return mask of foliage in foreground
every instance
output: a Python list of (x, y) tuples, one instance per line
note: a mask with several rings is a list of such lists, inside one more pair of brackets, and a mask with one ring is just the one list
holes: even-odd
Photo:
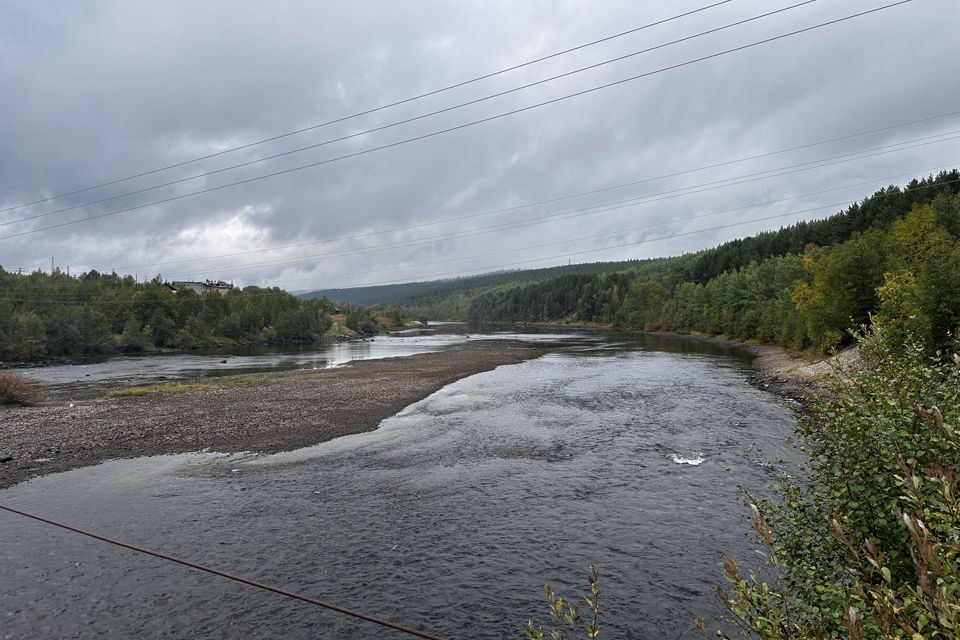
[(753, 502), (754, 527), (765, 550), (771, 573), (743, 572), (731, 557), (725, 563), (726, 588), (718, 587), (718, 594), (745, 636), (767, 640), (829, 638), (898, 638), (947, 640), (960, 637), (960, 503), (957, 471), (960, 457), (960, 357), (933, 358), (907, 327), (880, 321), (867, 333), (859, 336), (863, 362), (853, 370), (842, 372), (836, 389), (837, 399), (816, 404), (800, 429), (811, 459), (806, 484), (782, 478), (777, 500)]
[(545, 585), (544, 589), (552, 622), (549, 630), (546, 634), (542, 626), (535, 626), (531, 620), (525, 630), (525, 635), (528, 640), (542, 640), (547, 637), (553, 640), (567, 640), (572, 638), (592, 640), (600, 636), (599, 618), (600, 610), (600, 593), (596, 568), (591, 565), (589, 574), (590, 594), (582, 599), (589, 613), (585, 619), (581, 607), (556, 594), (549, 585)]
[(17, 405), (26, 406), (34, 404), (42, 400), (42, 394), (36, 384), (20, 376), (6, 372), (0, 372), (0, 405)]

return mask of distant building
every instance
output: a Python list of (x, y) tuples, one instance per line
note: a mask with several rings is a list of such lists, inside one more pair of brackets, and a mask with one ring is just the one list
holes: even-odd
[(219, 295), (225, 295), (234, 288), (232, 284), (221, 281), (206, 280), (202, 282), (196, 281), (176, 281), (164, 284), (175, 293), (181, 290), (189, 289), (200, 295), (206, 295), (211, 293), (215, 293)]

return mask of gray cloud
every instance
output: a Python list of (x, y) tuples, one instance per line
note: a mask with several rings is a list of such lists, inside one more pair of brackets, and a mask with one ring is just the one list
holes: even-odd
[[(960, 13), (952, 0), (917, 0), (901, 7), (422, 141), (302, 171), (96, 220), (0, 241), (0, 264), (7, 268), (49, 265), (49, 255), (73, 270), (127, 268), (139, 274), (222, 278), (301, 289), (381, 283), (489, 270), (595, 260), (671, 255), (833, 212), (828, 209), (685, 236), (699, 229), (846, 202), (934, 167), (960, 164), (960, 147), (955, 140), (603, 213), (459, 238), (448, 237), (582, 207), (675, 190), (958, 129), (958, 116), (578, 198), (460, 221), (441, 221), (680, 171), (960, 109), (954, 74)], [(0, 208), (161, 166), (391, 102), (702, 5), (698, 3), (566, 2), (402, 3), (240, 3), (223, 1), (196, 2), (0, 3)], [(90, 207), (0, 227), (3, 236), (183, 194), (440, 130), (877, 6), (880, 2), (823, 0), (795, 10), (424, 120), (253, 166)], [(0, 222), (38, 214), (395, 122), (791, 4), (738, 0), (718, 8), (455, 90), (311, 132), (118, 185), (0, 214)], [(300, 248), (186, 262), (176, 261), (292, 244)], [(796, 197), (750, 210), (741, 206)]]

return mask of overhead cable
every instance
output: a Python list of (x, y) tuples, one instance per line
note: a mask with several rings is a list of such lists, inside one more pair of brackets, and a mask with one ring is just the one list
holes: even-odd
[[(610, 205), (623, 205), (606, 211), (649, 203), (651, 197), (657, 201), (667, 199), (658, 196), (677, 193), (676, 197), (739, 185), (812, 169), (816, 169), (959, 139), (960, 135), (948, 137), (897, 148), (877, 147), (884, 150), (873, 153), (859, 152), (855, 154), (847, 154), (734, 177), (649, 195), (530, 218), (520, 221), (503, 223), (393, 243), (388, 243), (355, 249), (336, 250), (332, 252), (268, 261), (260, 261), (227, 268), (233, 270), (299, 262), (310, 259), (362, 254), (391, 249), (430, 244), (440, 241), (461, 238), (536, 225), (548, 222), (599, 213), (591, 210)], [(176, 274), (188, 274), (209, 271), (209, 267)]]
[(172, 164), (66, 192), (29, 202), (0, 209), (0, 213), (39, 204), (103, 187), (112, 185), (194, 163), (303, 133), (408, 103), (480, 81), (566, 54), (695, 14), (715, 7), (733, 2), (733, 0), (723, 0), (699, 8), (629, 29), (624, 31), (505, 68), (407, 98), (284, 133)]
[(535, 109), (575, 97), (620, 85), (643, 78), (747, 49), (853, 19), (908, 3), (914, 0), (900, 0), (892, 3), (750, 43), (612, 82), (492, 116), (406, 139), (311, 163), (204, 189), (143, 204), (94, 215), (81, 219), (54, 224), (4, 236), (0, 236), (0, 240), (8, 239), (68, 226), (149, 207), (262, 180), (340, 161), (430, 138)]
[(668, 42), (537, 81), (461, 103), (387, 124), (337, 137), (286, 151), (199, 173), (158, 184), (50, 211), (1, 222), (0, 227), (59, 214), (161, 189), (167, 187), (235, 170), (241, 168), (293, 155), (332, 144), (357, 138), (459, 109), (523, 90), (649, 52), (690, 40), (809, 4), (819, 0), (806, 0), (796, 4)]
[[(767, 206), (820, 194), (859, 186), (866, 183), (854, 183), (799, 195), (690, 216), (683, 216), (591, 236), (579, 235), (575, 238), (545, 243), (540, 243), (507, 250), (452, 259), (413, 264), (380, 269), (329, 274), (323, 274), (327, 277), (341, 277), (401, 270), (460, 261), (540, 248), (637, 231), (670, 224), (705, 218), (762, 206)], [(601, 247), (578, 253), (537, 258), (529, 260), (503, 264), (493, 267), (480, 267), (480, 271), (519, 265), (537, 261), (601, 251), (607, 248), (618, 248), (635, 244), (644, 244), (660, 239), (667, 239), (704, 232), (732, 227), (759, 221), (764, 221), (830, 209), (858, 202), (854, 199), (791, 212), (747, 220), (740, 220), (734, 223), (666, 236), (610, 247)], [(60, 296), (55, 301), (46, 296), (24, 297), (5, 297), (0, 300), (15, 302), (56, 302), (68, 304), (72, 302), (79, 303), (90, 301), (88, 296), (73, 294), (68, 300), (68, 296)], [(905, 191), (893, 191), (871, 196), (879, 199), (942, 186), (948, 184), (960, 184), (959, 178), (906, 189)], [(290, 279), (272, 282), (273, 285), (316, 279), (316, 275), (304, 278)], [(886, 177), (866, 182), (872, 183), (918, 173), (917, 172)], [(257, 294), (245, 294), (252, 297), (278, 295), (274, 292), (264, 292)], [(458, 272), (449, 272), (427, 276), (432, 278), (450, 275)], [(941, 166), (918, 170), (922, 172), (940, 169)], [(355, 286), (378, 286), (384, 283), (374, 283)], [(952, 163), (943, 166), (953, 166)], [(98, 301), (99, 305), (105, 301)]]
[(452, 222), (489, 216), (585, 196), (592, 195), (707, 170), (731, 165), (863, 136), (960, 114), (960, 110), (909, 121), (786, 148), (664, 174), (600, 188), (502, 208), (457, 216), (436, 219), (416, 224), (314, 241), (268, 247), (225, 254), (220, 254), (123, 267), (120, 270), (130, 270), (149, 267), (270, 252), (356, 239), (410, 230)]
[(24, 517), (115, 546), (184, 566), (196, 570), (234, 581), (239, 583), (323, 608), (410, 635), (428, 640), (443, 640), (438, 636), (418, 630), (381, 618), (366, 614), (312, 597), (232, 574), (225, 571), (187, 560), (159, 551), (131, 544), (18, 509), (0, 504), (0, 510)]

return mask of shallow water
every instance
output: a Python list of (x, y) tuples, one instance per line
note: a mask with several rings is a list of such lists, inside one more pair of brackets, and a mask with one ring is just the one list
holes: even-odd
[[(582, 590), (588, 564), (595, 563), (601, 576), (604, 638), (689, 638), (697, 611), (717, 625), (719, 611), (711, 591), (720, 576), (720, 552), (727, 551), (749, 560), (753, 550), (737, 485), (757, 490), (774, 477), (779, 465), (760, 464), (748, 447), (756, 442), (769, 459), (790, 465), (799, 455), (787, 445), (794, 418), (783, 402), (748, 385), (749, 368), (743, 359), (697, 343), (625, 338), (563, 351), (461, 380), (383, 422), (378, 430), (275, 456), (196, 454), (120, 461), (37, 479), (0, 492), (1, 502), (351, 607), (452, 638), (519, 638), (528, 619), (545, 621), (542, 585), (548, 581), (565, 594)], [(394, 638), (403, 635), (0, 513), (0, 638), (156, 637), (161, 638)]]
[(502, 331), (477, 333), (475, 328), (455, 323), (444, 323), (435, 329), (399, 331), (369, 339), (295, 346), (259, 346), (156, 355), (121, 356), (75, 364), (45, 366), (20, 369), (17, 373), (40, 383), (46, 395), (52, 398), (81, 398), (101, 396), (106, 390), (124, 386), (134, 386), (174, 380), (192, 380), (203, 378), (299, 369), (318, 369), (340, 366), (354, 361), (406, 356), (445, 350), (468, 342), (491, 339), (520, 339), (554, 344), (581, 338), (566, 334)]

